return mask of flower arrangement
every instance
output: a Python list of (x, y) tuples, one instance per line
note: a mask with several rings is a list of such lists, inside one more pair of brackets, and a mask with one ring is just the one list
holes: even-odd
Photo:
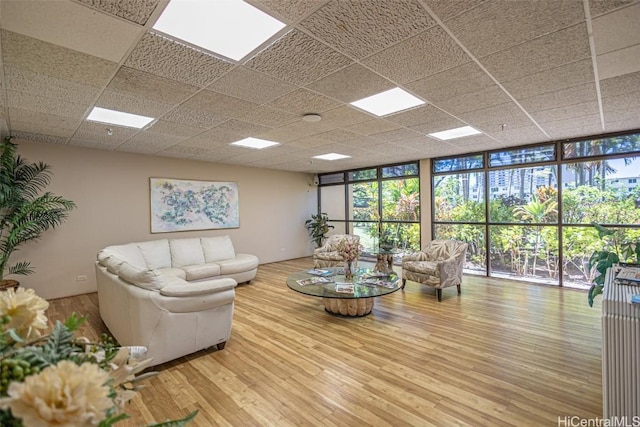
[[(104, 335), (99, 343), (91, 343), (85, 338), (75, 338), (74, 333), (87, 318), (79, 318), (74, 312), (64, 323), (56, 322), (49, 334), (43, 335), (49, 324), (45, 312), (49, 304), (31, 289), (18, 288), (0, 292), (0, 426), (14, 427), (85, 426), (107, 427), (129, 417), (124, 411), (124, 406), (136, 393), (140, 386), (138, 382), (157, 373), (153, 372), (135, 376), (149, 365), (150, 359), (141, 360), (131, 353), (129, 348), (116, 346), (112, 339)], [(181, 419), (156, 424), (152, 426), (184, 426), (196, 416), (196, 411)]]
[(348, 239), (344, 239), (339, 243), (338, 247), (338, 251), (342, 256), (345, 262), (352, 262), (359, 259), (360, 254), (362, 249), (361, 245), (354, 243)]

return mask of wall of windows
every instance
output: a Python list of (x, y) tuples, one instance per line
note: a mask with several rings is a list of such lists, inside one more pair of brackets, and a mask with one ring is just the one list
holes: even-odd
[[(611, 135), (585, 140), (575, 140), (473, 154), (457, 157), (432, 160), (433, 238), (454, 238), (468, 242), (471, 246), (467, 256), (466, 272), (587, 289), (594, 273), (587, 266), (592, 251), (608, 246), (640, 238), (640, 132), (622, 135)], [(602, 224), (617, 231), (613, 238), (601, 240), (592, 223)]]
[(420, 246), (420, 182), (418, 161), (404, 164), (383, 166), (358, 170), (319, 175), (320, 184), (319, 191), (319, 210), (328, 214), (331, 223), (335, 228), (330, 234), (345, 233), (359, 235), (365, 256), (373, 254), (381, 244), (387, 244), (399, 250), (399, 256), (404, 252), (417, 250)]

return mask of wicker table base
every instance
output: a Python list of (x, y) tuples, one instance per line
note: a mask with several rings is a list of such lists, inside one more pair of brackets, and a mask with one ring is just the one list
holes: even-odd
[(374, 303), (374, 299), (372, 298), (345, 299), (335, 298), (323, 298), (323, 301), (326, 311), (332, 314), (355, 317), (365, 316), (371, 313)]

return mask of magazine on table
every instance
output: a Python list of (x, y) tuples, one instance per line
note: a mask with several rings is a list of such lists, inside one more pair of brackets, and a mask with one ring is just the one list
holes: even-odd
[(324, 269), (312, 269), (305, 271), (309, 274), (316, 276), (328, 276), (333, 274), (333, 271)]
[(616, 276), (615, 281), (620, 284), (633, 285), (640, 285), (640, 268), (636, 267), (623, 267)]
[(369, 278), (360, 283), (369, 286), (380, 286), (388, 288), (396, 288), (396, 283), (385, 280), (372, 278)]
[(337, 282), (335, 287), (335, 291), (339, 293), (354, 293), (354, 286), (352, 283), (342, 282)]
[(363, 275), (363, 279), (376, 278), (390, 277), (390, 273), (386, 272), (378, 271), (371, 271), (373, 272), (368, 272)]
[(297, 280), (296, 283), (301, 286), (311, 285), (322, 284), (331, 283), (334, 281), (326, 277), (321, 277), (315, 276), (317, 277), (313, 277)]

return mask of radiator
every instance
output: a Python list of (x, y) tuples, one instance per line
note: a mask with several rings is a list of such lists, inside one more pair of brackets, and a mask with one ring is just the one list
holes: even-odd
[(603, 394), (603, 418), (615, 421), (625, 418), (629, 421), (640, 415), (640, 304), (633, 304), (629, 302), (632, 294), (640, 294), (640, 286), (618, 285), (613, 281), (614, 273), (611, 268), (607, 274), (603, 295), (602, 318), (602, 372)]

